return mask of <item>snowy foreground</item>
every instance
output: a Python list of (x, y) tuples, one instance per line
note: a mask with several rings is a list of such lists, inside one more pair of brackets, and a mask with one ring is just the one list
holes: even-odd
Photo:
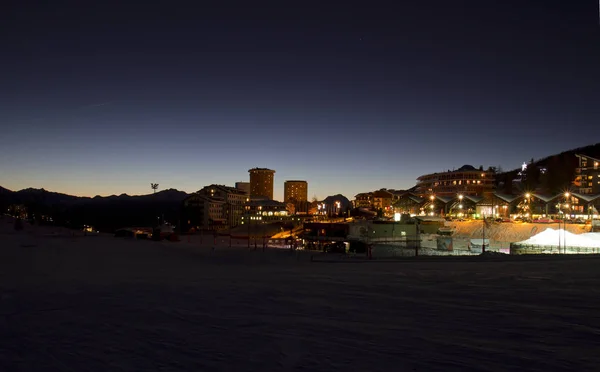
[(0, 232), (0, 371), (142, 371), (167, 370), (212, 371), (401, 371), (408, 370), (431, 371), (499, 370), (512, 371), (595, 370), (600, 362), (600, 278), (598, 257), (551, 257), (435, 258), (407, 259), (401, 262), (311, 263), (307, 252), (290, 253), (286, 250), (249, 251), (242, 247), (212, 249), (191, 244), (127, 240), (104, 236), (89, 237), (20, 232)]

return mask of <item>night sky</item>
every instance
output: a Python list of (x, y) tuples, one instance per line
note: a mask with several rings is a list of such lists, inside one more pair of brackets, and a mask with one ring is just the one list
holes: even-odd
[(116, 2), (18, 2), (2, 8), (0, 63), (0, 185), (15, 190), (33, 186), (76, 195), (150, 194), (150, 181), (191, 193), (210, 183), (230, 184), (247, 180), (249, 167), (275, 168), (275, 199), (282, 199), (285, 179), (303, 179), (309, 182), (309, 197), (342, 193), (351, 199), (356, 193), (385, 187), (400, 189), (413, 186), (418, 175), (460, 167), (464, 164), (516, 168), (525, 161), (600, 141), (600, 30), (597, 1), (538, 0), (399, 1), (359, 1), (325, 5), (321, 2), (192, 2), (138, 3)]

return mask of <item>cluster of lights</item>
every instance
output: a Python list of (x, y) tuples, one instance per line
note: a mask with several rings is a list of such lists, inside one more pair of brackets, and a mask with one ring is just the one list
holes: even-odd
[(322, 204), (318, 204), (318, 207), (317, 205), (319, 212), (319, 214), (325, 215), (326, 213), (326, 204), (324, 203), (320, 203)]

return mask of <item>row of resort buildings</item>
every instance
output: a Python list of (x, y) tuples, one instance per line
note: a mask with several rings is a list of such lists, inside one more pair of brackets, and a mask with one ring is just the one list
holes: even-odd
[[(465, 165), (457, 170), (424, 175), (418, 178), (416, 186), (409, 190), (382, 189), (376, 191), (356, 194), (351, 206), (358, 210), (375, 212), (384, 218), (398, 218), (403, 214), (427, 216), (448, 216), (470, 218), (480, 218), (484, 217), (505, 218), (520, 216), (528, 218), (551, 217), (573, 218), (578, 217), (597, 217), (600, 206), (600, 160), (584, 155), (576, 155), (578, 162), (575, 179), (571, 188), (555, 195), (542, 195), (533, 191), (525, 191), (517, 195), (502, 194), (496, 191), (495, 171)], [(221, 229), (246, 224), (280, 221), (300, 222), (315, 215), (339, 215), (345, 213), (336, 205), (327, 206), (319, 202), (308, 202), (308, 181), (292, 180), (284, 181), (284, 202), (273, 201), (274, 170), (263, 168), (249, 169), (249, 182), (239, 182), (233, 187), (221, 185), (208, 185), (184, 200), (184, 207), (188, 226), (212, 229)]]
[(457, 170), (425, 175), (418, 178), (416, 186), (410, 190), (390, 190), (384, 189), (355, 195), (354, 207), (382, 211), (384, 215), (402, 214), (438, 216), (471, 217), (478, 218), (487, 217), (505, 218), (519, 216), (532, 218), (539, 217), (579, 217), (588, 218), (597, 216), (600, 208), (600, 160), (584, 155), (577, 154), (578, 165), (572, 185), (569, 189), (554, 195), (539, 194), (534, 191), (524, 191), (516, 195), (508, 195), (496, 191), (495, 172), (466, 165)]

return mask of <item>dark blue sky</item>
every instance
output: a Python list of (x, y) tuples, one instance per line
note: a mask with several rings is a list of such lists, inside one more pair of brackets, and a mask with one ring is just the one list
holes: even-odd
[(184, 3), (70, 2), (16, 3), (3, 10), (0, 82), (0, 185), (13, 189), (36, 187), (79, 195), (148, 194), (150, 182), (191, 192), (209, 183), (231, 184), (248, 179), (247, 169), (257, 166), (276, 169), (275, 198), (281, 198), (285, 179), (307, 179), (310, 193), (320, 198), (339, 192), (351, 197), (358, 192), (382, 188), (409, 188), (420, 174), (457, 168), (465, 164), (516, 168), (524, 161), (596, 142), (600, 139), (600, 30), (597, 2), (540, 0), (416, 1), (362, 2), (332, 5), (279, 2), (228, 2), (222, 9), (202, 2)]

